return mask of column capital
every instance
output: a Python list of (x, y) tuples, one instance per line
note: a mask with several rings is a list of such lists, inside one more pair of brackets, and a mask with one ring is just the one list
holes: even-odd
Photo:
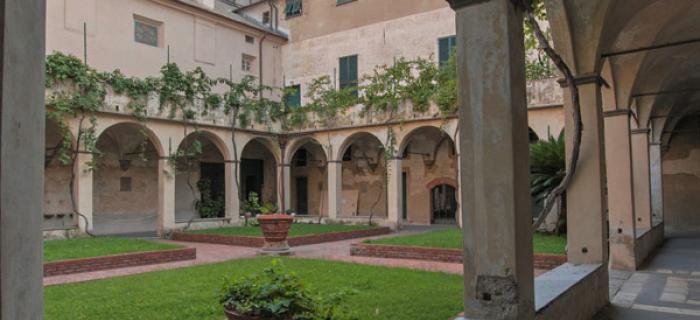
[(338, 160), (328, 160), (327, 163), (337, 163), (335, 164), (339, 163), (342, 163), (342, 161)]
[[(574, 83), (577, 85), (581, 85), (594, 83), (600, 86), (608, 86), (607, 82), (597, 73), (588, 73), (575, 76)], [(557, 80), (557, 81), (563, 89), (569, 86), (568, 85), (565, 78), (561, 78)]]
[(238, 160), (226, 160), (223, 162), (228, 163), (240, 163), (240, 161)]
[(277, 166), (281, 167), (291, 167), (291, 164), (289, 163), (282, 163)]
[(630, 116), (633, 114), (631, 110), (629, 109), (619, 109), (615, 110), (607, 111), (603, 112), (603, 117), (605, 118), (617, 116), (622, 116), (622, 115), (626, 116)]
[(632, 129), (631, 132), (633, 134), (646, 134), (650, 133), (651, 130), (648, 128), (639, 128), (635, 129)]
[(446, 0), (450, 5), (453, 10), (457, 10), (462, 8), (476, 4), (491, 1), (493, 0)]

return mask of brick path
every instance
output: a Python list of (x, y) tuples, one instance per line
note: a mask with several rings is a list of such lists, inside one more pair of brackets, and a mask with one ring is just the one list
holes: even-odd
[[(197, 248), (197, 259), (188, 261), (161, 264), (92, 272), (44, 278), (44, 285), (52, 285), (88, 281), (135, 274), (172, 269), (196, 265), (213, 263), (252, 257), (256, 256), (258, 249), (245, 247), (199, 243), (193, 243), (162, 240), (162, 242), (171, 243)], [(295, 258), (303, 258), (342, 261), (347, 262), (392, 267), (399, 267), (422, 270), (458, 274), (463, 273), (462, 264), (418, 260), (377, 258), (350, 256), (349, 252), (350, 244), (372, 239), (398, 235), (395, 233), (390, 235), (348, 240), (328, 243), (294, 247)], [(412, 229), (401, 231), (401, 235), (423, 232), (430, 229)], [(536, 276), (544, 272), (541, 270), (535, 270)]]

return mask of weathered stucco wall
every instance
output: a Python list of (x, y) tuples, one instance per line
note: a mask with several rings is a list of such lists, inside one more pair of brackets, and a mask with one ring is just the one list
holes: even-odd
[(71, 166), (62, 164), (59, 160), (57, 148), (62, 140), (57, 126), (52, 121), (46, 121), (45, 153), (44, 180), (44, 230), (59, 229), (75, 226), (75, 222), (69, 214), (72, 212), (72, 206), (69, 185), (71, 177)]
[(387, 206), (386, 195), (387, 191), (386, 184), (383, 173), (385, 166), (384, 152), (381, 146), (381, 142), (368, 135), (360, 135), (354, 140), (350, 146), (352, 156), (350, 161), (343, 161), (342, 166), (342, 203), (341, 216), (369, 216), (372, 212), (373, 216), (384, 217), (387, 215), (386, 204)]
[(202, 153), (195, 158), (188, 161), (181, 160), (176, 174), (175, 197), (175, 206), (176, 222), (186, 222), (193, 218), (200, 218), (200, 214), (195, 210), (194, 203), (202, 197), (198, 185), (201, 178), (201, 162), (212, 163), (221, 163), (223, 166), (224, 160), (223, 156), (212, 142), (204, 136), (194, 138), (192, 134), (181, 144), (180, 150), (192, 153), (192, 143), (195, 138), (202, 144)]
[[(248, 159), (263, 160), (264, 179), (262, 187), (262, 195), (259, 195), (261, 200), (261, 205), (269, 202), (270, 203), (278, 204), (277, 181), (277, 163), (274, 156), (264, 144), (257, 140), (253, 140), (244, 147), (241, 159)], [(241, 168), (241, 180), (245, 176), (245, 172)], [(241, 188), (244, 189), (244, 181), (241, 181)], [(243, 195), (243, 199), (247, 199), (247, 195)]]
[(291, 179), (290, 183), (291, 189), (290, 195), (291, 205), (294, 210), (299, 207), (297, 199), (297, 190), (296, 179), (302, 177), (308, 178), (307, 193), (308, 199), (307, 203), (309, 216), (327, 216), (327, 194), (328, 190), (327, 185), (327, 161), (322, 148), (318, 145), (307, 143), (303, 147), (307, 152), (307, 166), (301, 166), (297, 165), (296, 156), (292, 159), (291, 166)]
[(449, 184), (457, 190), (457, 159), (451, 138), (437, 134), (433, 131), (416, 133), (411, 139), (406, 156), (402, 161), (402, 170), (407, 173), (407, 200), (405, 204), (407, 212), (407, 224), (431, 224), (432, 216), (432, 202), (431, 188), (438, 184)]
[(674, 134), (670, 142), (668, 149), (663, 156), (663, 164), (664, 216), (666, 228), (668, 234), (694, 232), (700, 231), (700, 214), (697, 210), (700, 206), (700, 166), (700, 138), (698, 134), (697, 118), (692, 117), (682, 121), (674, 130)]

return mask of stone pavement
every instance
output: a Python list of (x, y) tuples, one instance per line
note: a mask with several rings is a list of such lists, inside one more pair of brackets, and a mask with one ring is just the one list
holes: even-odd
[(700, 319), (700, 238), (673, 238), (668, 240), (653, 258), (640, 270), (634, 273), (611, 272), (611, 306), (597, 316), (597, 320), (619, 319), (624, 320), (666, 319), (671, 320)]

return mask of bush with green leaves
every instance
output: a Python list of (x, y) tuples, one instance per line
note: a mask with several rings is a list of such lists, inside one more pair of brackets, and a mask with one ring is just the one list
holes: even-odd
[(561, 183), (566, 173), (565, 160), (566, 162), (564, 134), (562, 133), (558, 138), (550, 137), (546, 140), (541, 140), (530, 145), (531, 177), (531, 193), (533, 201), (533, 207), (538, 208), (542, 206), (545, 199), (549, 193)]
[(227, 310), (234, 311), (241, 315), (266, 319), (305, 320), (344, 320), (356, 319), (347, 308), (342, 305), (343, 298), (352, 292), (347, 291), (331, 294), (322, 294), (308, 288), (302, 280), (294, 273), (286, 271), (279, 260), (273, 260), (271, 267), (267, 268), (260, 273), (253, 274), (237, 279), (226, 280), (220, 294), (220, 302)]
[(195, 207), (201, 218), (212, 218), (223, 217), (225, 208), (224, 195), (220, 193), (215, 195), (211, 187), (211, 180), (203, 178), (198, 181), (197, 185), (200, 195), (200, 199), (195, 202)]

